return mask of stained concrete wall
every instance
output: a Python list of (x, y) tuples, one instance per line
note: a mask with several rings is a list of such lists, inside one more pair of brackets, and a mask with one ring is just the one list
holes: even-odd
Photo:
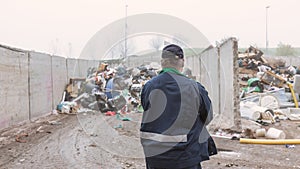
[(186, 60), (186, 66), (192, 69), (193, 75), (196, 76), (196, 80), (200, 82), (207, 90), (211, 99), (214, 113), (214, 119), (209, 126), (214, 129), (216, 128), (231, 129), (239, 129), (240, 125), (239, 106), (238, 79), (238, 75), (237, 71), (238, 65), (237, 60), (238, 54), (237, 49), (238, 51), (237, 41), (234, 37), (226, 41), (218, 47), (210, 47), (203, 51), (201, 54), (189, 57)]
[(29, 99), (30, 105), (30, 119), (37, 117), (46, 112), (50, 112), (51, 111), (53, 106), (52, 100), (53, 94), (52, 96), (53, 91), (52, 82), (53, 82), (52, 75), (51, 56), (46, 54), (34, 52), (30, 52), (29, 55), (29, 71), (29, 76), (30, 76), (29, 80), (30, 100)]
[(85, 77), (87, 74), (87, 69), (89, 68), (88, 61), (89, 60), (85, 60), (79, 59), (77, 63), (78, 63), (76, 67), (77, 70), (78, 68), (78, 74), (79, 72), (78, 76), (81, 77)]
[[(96, 67), (96, 69), (99, 65), (101, 61), (92, 60), (88, 60), (88, 67)], [(110, 65), (108, 66), (112, 66), (112, 67), (114, 66)], [(86, 71), (87, 71), (87, 70), (86, 69)]]
[(25, 51), (18, 50), (4, 46), (0, 46), (0, 129), (5, 128), (18, 123), (21, 121), (29, 119), (29, 107), (28, 100), (29, 102), (28, 91), (28, 53)]
[(200, 66), (200, 71), (201, 73), (199, 82), (200, 80), (201, 84), (203, 84), (208, 91), (211, 99), (214, 112), (215, 115), (219, 113), (220, 111), (220, 73), (219, 58), (218, 51), (216, 48), (210, 47), (211, 48), (206, 49), (197, 60), (199, 60)]
[(71, 59), (66, 59), (66, 58), (32, 51), (28, 51), (9, 47), (8, 46), (0, 45), (0, 121), (0, 130), (19, 123), (29, 121), (33, 119), (47, 114), (56, 108), (57, 104), (61, 101), (63, 92), (67, 83), (68, 83), (70, 77), (86, 77), (86, 72), (89, 66), (98, 66), (99, 62), (95, 61), (91, 61)]
[(237, 61), (238, 57), (238, 52), (237, 41), (234, 39), (230, 39), (223, 43), (220, 47), (220, 85), (220, 99), (222, 99), (220, 103), (220, 113), (216, 121), (219, 121), (215, 125), (220, 128), (233, 129), (233, 128), (237, 129), (240, 127), (240, 123), (239, 100), (239, 96), (238, 71), (238, 65)]
[(67, 79), (69, 79), (73, 77), (79, 77), (80, 74), (79, 69), (78, 60), (76, 59), (67, 59), (67, 64), (66, 62), (67, 68)]
[(52, 86), (53, 88), (52, 92), (53, 92), (52, 96), (53, 96), (52, 102), (54, 107), (53, 108), (55, 108), (55, 106), (61, 102), (63, 95), (64, 89), (65, 91), (65, 86), (68, 82), (67, 75), (67, 70), (66, 59), (62, 57), (54, 56), (52, 56), (52, 77), (53, 81), (52, 82), (53, 86)]

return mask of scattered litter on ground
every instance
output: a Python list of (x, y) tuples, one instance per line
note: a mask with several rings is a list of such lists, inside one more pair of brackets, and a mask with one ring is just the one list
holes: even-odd
[(107, 116), (112, 116), (116, 115), (116, 112), (110, 111), (109, 111), (104, 114)]
[(231, 164), (226, 164), (225, 167), (238, 167), (238, 164), (230, 163)]
[(55, 121), (49, 121), (47, 122), (51, 125), (61, 125), (62, 123), (63, 122)]
[(36, 131), (37, 133), (41, 133), (45, 131), (41, 129), (44, 127), (42, 126), (40, 126)]
[(127, 117), (125, 117), (120, 119), (123, 121), (131, 121), (131, 118)]
[(4, 141), (4, 140), (8, 138), (4, 137), (0, 137), (0, 142)]
[(94, 133), (91, 133), (90, 136), (95, 137), (99, 136), (98, 135)]
[(115, 129), (119, 128), (123, 128), (124, 127), (120, 124), (116, 126), (114, 126)]
[(286, 148), (295, 148), (295, 145), (291, 145), (287, 144), (286, 145), (285, 144)]
[(28, 133), (20, 133), (22, 134), (18, 134), (15, 138), (15, 141), (21, 143), (26, 143), (27, 141), (22, 138), (24, 137), (28, 137)]
[(97, 145), (95, 144), (90, 144), (89, 147), (97, 147)]

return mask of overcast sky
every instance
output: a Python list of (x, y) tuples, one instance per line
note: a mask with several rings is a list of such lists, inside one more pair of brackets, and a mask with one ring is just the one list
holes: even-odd
[(239, 38), (239, 46), (246, 47), (250, 45), (255, 45), (259, 47), (265, 47), (266, 35), (266, 6), (271, 6), (268, 10), (268, 38), (270, 47), (276, 47), (279, 42), (290, 44), (295, 47), (300, 47), (300, 23), (299, 19), (300, 15), (300, 0), (190, 0), (96, 0), (0, 0), (0, 43), (20, 48), (53, 53), (54, 48), (59, 46), (61, 55), (66, 55), (71, 51), (72, 55), (78, 56), (89, 39), (98, 31), (103, 27), (119, 19), (125, 17), (125, 4), (127, 3), (128, 16), (137, 14), (148, 13), (159, 13), (171, 15), (187, 21), (199, 29), (208, 39), (212, 44), (224, 38), (233, 36)]

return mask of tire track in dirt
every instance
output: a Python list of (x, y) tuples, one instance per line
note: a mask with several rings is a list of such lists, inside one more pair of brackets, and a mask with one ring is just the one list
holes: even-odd
[[(62, 121), (62, 125), (57, 125), (57, 128), (51, 132), (51, 134), (41, 138), (37, 138), (32, 142), (32, 146), (28, 146), (23, 152), (19, 152), (19, 155), (8, 161), (1, 168), (17, 169), (22, 168), (28, 168), (32, 169), (39, 168), (56, 168), (60, 169), (71, 168), (75, 168), (119, 169), (127, 168), (132, 169), (136, 168), (137, 169), (144, 168), (144, 159), (139, 159), (127, 157), (123, 157), (109, 151), (109, 147), (103, 148), (100, 141), (105, 140), (107, 135), (103, 135), (100, 133), (108, 133), (107, 128), (96, 128), (100, 126), (93, 126), (93, 119), (100, 117), (98, 116), (88, 115), (86, 116), (85, 122), (89, 123), (88, 127), (94, 128), (93, 132), (97, 133), (97, 136), (91, 136), (91, 131), (85, 131), (81, 126), (76, 116), (71, 116)], [(122, 144), (122, 140), (118, 140), (119, 138), (115, 138), (118, 143)], [(132, 147), (136, 147), (136, 144), (131, 144)], [(103, 118), (102, 121), (95, 121), (98, 122), (104, 123)], [(114, 129), (116, 133), (118, 132)], [(121, 135), (120, 138), (123, 138)]]

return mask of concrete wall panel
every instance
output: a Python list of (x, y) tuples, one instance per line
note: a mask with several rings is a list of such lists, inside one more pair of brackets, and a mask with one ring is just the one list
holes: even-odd
[(207, 90), (211, 99), (214, 113), (215, 116), (219, 114), (220, 112), (220, 85), (220, 80), (219, 71), (220, 73), (219, 66), (219, 57), (216, 48), (210, 48), (201, 54), (201, 55), (199, 59), (198, 59), (200, 63), (201, 75), (200, 81), (202, 84)]
[(193, 57), (195, 56), (190, 56), (186, 58), (185, 59), (185, 67), (187, 67), (191, 69), (192, 70), (192, 74), (195, 75), (196, 71), (195, 73), (193, 62)]
[(67, 79), (69, 80), (71, 78), (80, 77), (79, 74), (80, 76), (79, 69), (78, 60), (74, 59), (67, 59)]
[(192, 75), (196, 77), (196, 80), (200, 81), (200, 68), (199, 55), (192, 55), (194, 56), (190, 56), (186, 58), (185, 67), (190, 68), (192, 71)]
[(233, 98), (233, 78), (232, 76), (234, 72), (233, 71), (233, 66), (232, 68), (233, 62), (233, 53), (232, 44), (231, 42), (227, 42), (220, 47), (220, 83), (220, 99), (222, 99), (220, 107), (220, 115), (219, 120), (223, 120), (218, 124), (220, 128), (230, 128), (234, 126), (233, 106), (232, 102)]
[(217, 128), (224, 128), (226, 129), (240, 126), (239, 103), (239, 88), (237, 78), (238, 74), (237, 53), (237, 41), (234, 37), (226, 41), (218, 47), (210, 47), (206, 49), (199, 55), (191, 56), (186, 59), (186, 66), (192, 69), (193, 74), (196, 78), (207, 90), (211, 99), (214, 113), (214, 119), (211, 124), (210, 127), (214, 129)]
[(201, 75), (201, 62), (198, 56), (195, 56), (193, 59), (193, 65), (195, 73), (193, 73), (193, 76), (197, 77), (196, 78), (196, 80), (200, 81)]
[(80, 60), (80, 68), (76, 59), (66, 59), (62, 57), (52, 56), (45, 54), (32, 51), (27, 51), (6, 46), (0, 45), (0, 114), (0, 129), (6, 128), (24, 121), (26, 121), (45, 115), (55, 108), (57, 104), (61, 101), (63, 92), (67, 83), (68, 83), (70, 77), (85, 77), (89, 65), (93, 65), (97, 66), (99, 62)]
[(53, 94), (52, 75), (51, 56), (46, 54), (34, 52), (30, 52), (29, 55), (30, 61), (30, 75), (29, 73), (30, 79), (30, 97), (30, 117), (31, 119), (44, 115), (48, 113), (52, 110), (53, 104), (52, 100)]
[(15, 50), (11, 48), (7, 48), (3, 46), (0, 46), (0, 107), (0, 129), (5, 128), (23, 121), (29, 120), (28, 111), (29, 113), (28, 94), (28, 56), (27, 52)]
[(84, 60), (80, 59), (78, 61), (78, 67), (79, 71), (78, 69), (79, 75), (79, 77), (86, 77), (87, 75), (87, 71), (89, 67), (88, 62), (88, 60)]
[(235, 127), (239, 127), (239, 121), (240, 119), (238, 103), (239, 101), (238, 81), (237, 75), (238, 77), (237, 69), (238, 65), (237, 60), (237, 42), (234, 38), (228, 40), (222, 44), (219, 48), (220, 56), (220, 94), (219, 92), (220, 98), (220, 111), (217, 115), (213, 122), (214, 128), (232, 129)]
[(97, 68), (99, 65), (100, 61), (90, 60), (88, 60), (88, 67), (93, 67)]
[(53, 87), (53, 105), (52, 109), (55, 109), (57, 105), (58, 104), (60, 103), (62, 99), (63, 93), (65, 89), (66, 84), (68, 83), (67, 74), (66, 59), (62, 57), (54, 56), (52, 56), (52, 69)]

